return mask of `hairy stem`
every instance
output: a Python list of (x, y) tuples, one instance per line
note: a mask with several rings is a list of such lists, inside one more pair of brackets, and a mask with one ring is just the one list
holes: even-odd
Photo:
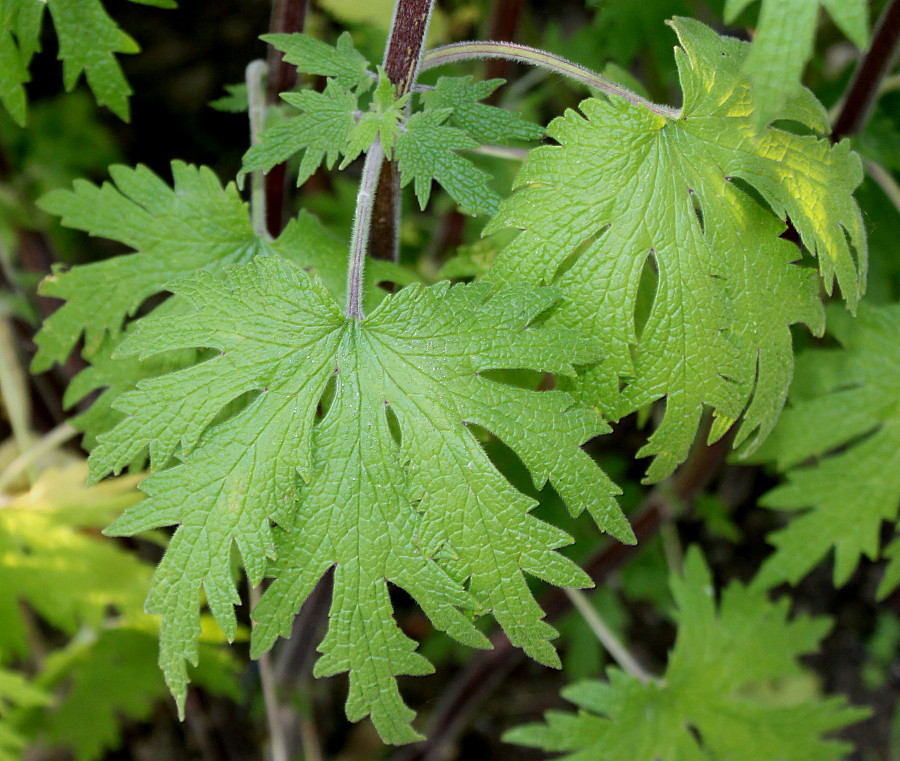
[(652, 678), (635, 659), (602, 618), (584, 593), (579, 590), (564, 588), (564, 592), (608, 653), (625, 672), (637, 679), (643, 684), (647, 684)]
[(668, 119), (679, 118), (680, 110), (652, 102), (611, 81), (591, 70), (548, 52), (515, 43), (494, 41), (474, 41), (449, 44), (426, 52), (422, 58), (420, 69), (424, 71), (443, 65), (459, 61), (499, 58), (528, 64), (549, 70), (579, 82), (610, 96), (618, 96)]
[[(266, 103), (264, 86), (263, 82), (268, 68), (266, 62), (261, 60), (254, 60), (246, 66), (245, 76), (248, 98), (248, 111), (250, 126), (251, 147), (256, 145), (264, 125), (266, 112)], [(253, 229), (256, 234), (264, 239), (269, 237), (267, 225), (265, 182), (263, 170), (256, 170), (251, 173), (251, 216)]]
[[(287, 163), (282, 163), (273, 167), (265, 176), (265, 183), (267, 226), (269, 233), (273, 236), (279, 235), (284, 225), (287, 172)], [(272, 105), (278, 102), (280, 93), (290, 90), (297, 84), (297, 68), (284, 61), (284, 54), (271, 45), (267, 56), (269, 73), (266, 96), (268, 105)], [(297, 33), (303, 31), (307, 14), (308, 0), (274, 0), (269, 31), (273, 33)]]
[(367, 153), (357, 196), (348, 267), (346, 316), (351, 319), (362, 320), (364, 316), (362, 306), (364, 270), (369, 240), (372, 215), (376, 190), (381, 172), (384, 155), (380, 140), (377, 136)]
[[(383, 63), (383, 68), (396, 89), (397, 97), (401, 97), (410, 90), (416, 79), (427, 30), (435, 0), (397, 0), (392, 21), (388, 44)], [(395, 162), (390, 162), (381, 173), (372, 216), (371, 245), (371, 255), (375, 258), (397, 261), (399, 257), (399, 205), (400, 199), (399, 176)]]
[(866, 123), (872, 107), (880, 91), (882, 81), (890, 70), (897, 55), (900, 44), (900, 0), (893, 0), (883, 12), (876, 26), (871, 43), (854, 74), (833, 127), (831, 138), (835, 143), (842, 138), (860, 132)]

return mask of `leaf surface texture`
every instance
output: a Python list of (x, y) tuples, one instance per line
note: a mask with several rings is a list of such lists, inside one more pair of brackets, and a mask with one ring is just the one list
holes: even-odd
[[(762, 440), (774, 424), (786, 398), (793, 362), (789, 325), (803, 321), (818, 333), (824, 325), (814, 272), (795, 264), (800, 252), (779, 237), (789, 216), (808, 250), (816, 256), (827, 289), (836, 278), (850, 306), (858, 301), (865, 269), (866, 243), (859, 210), (851, 194), (862, 178), (859, 159), (845, 142), (833, 147), (825, 141), (770, 127), (760, 134), (751, 123), (751, 91), (740, 71), (749, 47), (687, 18), (671, 22), (682, 45), (675, 52), (685, 101), (679, 118), (670, 119), (617, 97), (587, 100), (550, 124), (548, 134), (560, 144), (532, 150), (517, 180), (518, 188), (489, 226), (489, 232), (511, 227), (522, 231), (499, 255), (487, 277), (498, 282), (554, 283), (568, 299), (550, 320), (558, 325), (588, 325), (603, 345), (605, 356), (566, 387), (614, 419), (666, 397), (663, 420), (640, 454), (657, 457), (647, 472), (650, 480), (662, 479), (685, 457), (695, 435), (704, 405), (713, 407), (718, 417), (711, 436), (718, 437), (743, 413), (738, 439)], [(789, 117), (815, 128), (825, 127), (823, 110), (808, 92), (791, 102)]]
[[(579, 445), (607, 428), (597, 413), (579, 406), (563, 391), (534, 392), (487, 379), (482, 372), (513, 367), (571, 375), (572, 363), (591, 360), (599, 347), (570, 330), (531, 325), (558, 297), (551, 289), (496, 289), (486, 284), (403, 288), (361, 322), (347, 319), (332, 295), (295, 265), (274, 257), (261, 257), (218, 276), (202, 272), (172, 287), (194, 310), (176, 318), (144, 318), (122, 344), (119, 353), (145, 355), (202, 346), (216, 351), (204, 362), (139, 383), (114, 405), (127, 416), (100, 440), (90, 459), (95, 477), (120, 469), (148, 445), (154, 473), (141, 485), (149, 498), (126, 513), (109, 531), (128, 535), (160, 526), (180, 525), (154, 578), (147, 609), (162, 614), (161, 661), (174, 694), (183, 702), (186, 682), (185, 662), (195, 660), (201, 593), (228, 636), (234, 636), (237, 595), (231, 573), (231, 549), (235, 545), (253, 584), (275, 576), (254, 613), (253, 653), (258, 655), (289, 630), (294, 615), (324, 573), (334, 566), (334, 590), (329, 628), (315, 674), (351, 673), (347, 713), (354, 721), (369, 713), (385, 741), (406, 742), (417, 738), (395, 682), (396, 675), (429, 673), (431, 667), (393, 621), (388, 582), (403, 588), (418, 602), (435, 626), (471, 647), (488, 645), (472, 624), (472, 615), (490, 611), (514, 643), (545, 664), (559, 664), (549, 640), (555, 635), (527, 588), (525, 573), (559, 585), (588, 586), (587, 576), (555, 550), (571, 541), (566, 533), (530, 515), (535, 502), (516, 490), (494, 467), (468, 425), (492, 431), (518, 454), (540, 487), (549, 480), (576, 514), (587, 508), (601, 528), (628, 542), (634, 539), (612, 496), (618, 491)], [(249, 393), (253, 400), (230, 418), (218, 419), (233, 399)]]

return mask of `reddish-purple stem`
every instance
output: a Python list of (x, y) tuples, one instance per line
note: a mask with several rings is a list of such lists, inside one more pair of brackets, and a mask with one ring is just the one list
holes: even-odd
[(877, 96), (881, 81), (891, 69), (900, 48), (900, 0), (893, 0), (883, 12), (874, 30), (872, 41), (855, 72), (844, 99), (843, 104), (834, 125), (831, 138), (835, 142), (847, 136), (859, 133), (865, 125)]
[[(265, 176), (266, 211), (266, 226), (272, 236), (277, 237), (283, 229), (285, 221), (285, 203), (287, 184), (286, 163), (275, 165)], [(297, 81), (297, 71), (294, 66), (285, 62), (283, 54), (270, 45), (268, 56), (268, 84), (266, 98), (269, 105), (279, 102), (279, 94), (293, 88)], [(276, 33), (297, 33), (304, 29), (308, 0), (274, 0), (269, 31)]]
[[(415, 80), (434, 0), (399, 0), (383, 64), (386, 73), (396, 88), (398, 98), (408, 92)], [(399, 254), (399, 175), (395, 162), (385, 162), (379, 178), (372, 215), (369, 242), (369, 255), (374, 258), (397, 261)]]

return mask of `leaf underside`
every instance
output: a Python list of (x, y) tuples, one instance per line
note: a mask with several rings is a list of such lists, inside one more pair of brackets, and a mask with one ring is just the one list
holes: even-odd
[[(581, 407), (562, 391), (535, 392), (486, 379), (484, 371), (512, 367), (571, 375), (572, 363), (593, 360), (600, 347), (568, 329), (531, 326), (558, 298), (551, 289), (497, 289), (487, 284), (410, 286), (392, 296), (362, 322), (347, 319), (332, 295), (295, 265), (275, 257), (260, 257), (218, 276), (202, 272), (171, 287), (192, 308), (182, 315), (144, 317), (119, 346), (119, 354), (141, 356), (200, 347), (216, 350), (207, 361), (141, 382), (114, 403), (124, 419), (100, 439), (90, 458), (94, 478), (123, 467), (148, 445), (154, 473), (141, 485), (149, 498), (125, 513), (108, 531), (120, 535), (176, 524), (180, 525), (154, 578), (147, 609), (162, 615), (161, 662), (174, 695), (183, 703), (187, 679), (185, 664), (194, 660), (202, 594), (228, 637), (236, 632), (233, 606), (239, 602), (229, 562), (234, 544), (254, 585), (267, 575), (275, 578), (256, 608), (252, 650), (256, 656), (289, 631), (293, 617), (322, 575), (334, 566), (334, 589), (329, 629), (315, 673), (321, 676), (350, 671), (347, 716), (355, 720), (369, 714), (386, 742), (417, 740), (394, 678), (401, 674), (426, 674), (432, 669), (393, 621), (388, 582), (406, 589), (438, 628), (470, 646), (487, 647), (487, 641), (473, 626), (472, 617), (490, 611), (514, 643), (542, 663), (559, 664), (549, 640), (555, 635), (527, 588), (525, 573), (565, 586), (589, 586), (585, 573), (554, 550), (570, 542), (566, 533), (530, 515), (535, 503), (512, 487), (493, 465), (467, 425), (474, 424), (497, 435), (520, 456), (539, 487), (549, 480), (575, 515), (588, 508), (600, 528), (627, 542), (634, 538), (613, 498), (616, 488), (579, 445), (607, 429), (598, 413)], [(235, 399), (249, 395), (253, 401), (223, 421), (220, 414)]]
[[(865, 279), (866, 245), (860, 212), (851, 194), (862, 178), (860, 160), (848, 147), (770, 127), (759, 133), (752, 123), (751, 90), (740, 71), (749, 45), (717, 35), (699, 22), (677, 18), (672, 24), (682, 45), (675, 52), (685, 100), (681, 115), (671, 120), (617, 97), (587, 100), (550, 124), (547, 133), (560, 144), (532, 150), (517, 180), (518, 189), (487, 228), (489, 232), (511, 227), (521, 232), (499, 255), (487, 278), (496, 282), (553, 283), (567, 298), (550, 319), (550, 324), (588, 326), (603, 345), (605, 356), (564, 387), (614, 420), (664, 397), (667, 405), (661, 423), (640, 454), (657, 457), (648, 469), (648, 481), (666, 477), (685, 456), (693, 441), (704, 405), (713, 407), (717, 418), (711, 436), (719, 436), (744, 414), (737, 440), (762, 441), (772, 428), (785, 401), (793, 366), (790, 324), (804, 322), (817, 334), (824, 327), (814, 271), (797, 265), (798, 250), (780, 238), (788, 215), (807, 249), (815, 255), (827, 290), (836, 279), (849, 306), (855, 307)], [(781, 117), (824, 130), (824, 111), (806, 90), (782, 109)], [(763, 206), (746, 188), (751, 185)]]
[[(156, 356), (149, 362), (115, 356), (115, 350), (132, 318), (147, 300), (162, 293), (167, 282), (197, 271), (218, 271), (230, 264), (246, 262), (258, 255), (280, 256), (316, 272), (330, 292), (342, 300), (345, 287), (345, 244), (328, 234), (314, 216), (302, 211), (274, 241), (260, 239), (252, 230), (247, 206), (232, 183), (224, 187), (210, 169), (172, 161), (172, 187), (145, 167), (111, 166), (112, 182), (97, 186), (85, 181), (76, 181), (73, 190), (56, 190), (41, 198), (40, 207), (61, 217), (64, 225), (124, 243), (136, 252), (65, 270), (60, 267), (41, 284), (41, 294), (65, 299), (65, 304), (45, 321), (35, 340), (39, 349), (31, 368), (36, 373), (66, 359), (83, 333), (83, 355), (92, 364), (78, 375), (67, 390), (64, 403), (69, 408), (96, 389), (106, 389), (89, 410), (73, 421), (89, 434), (86, 443), (92, 447), (96, 435), (112, 427), (121, 415), (112, 409), (113, 400), (144, 378), (193, 362), (199, 353), (194, 349)], [(408, 282), (395, 265), (376, 261), (367, 273), (367, 308), (376, 306), (384, 292), (373, 286), (380, 281)], [(181, 313), (186, 306), (171, 298), (154, 309), (165, 315)]]

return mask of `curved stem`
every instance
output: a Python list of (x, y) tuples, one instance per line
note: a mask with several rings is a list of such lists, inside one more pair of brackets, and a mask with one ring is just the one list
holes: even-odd
[(362, 308), (363, 284), (365, 263), (368, 247), (375, 193), (381, 172), (384, 154), (380, 140), (377, 136), (366, 155), (357, 196), (348, 267), (346, 316), (351, 319), (362, 320), (364, 316)]
[(649, 101), (589, 69), (545, 51), (514, 43), (491, 41), (475, 41), (450, 44), (426, 52), (422, 58), (420, 70), (424, 71), (441, 65), (464, 60), (499, 58), (532, 65), (549, 70), (572, 79), (611, 96), (618, 96), (668, 119), (678, 119), (681, 110)]
[[(259, 659), (260, 678), (269, 735), (271, 761), (289, 761), (289, 756), (284, 729), (281, 719), (270, 657), (270, 653), (266, 652)], [(261, 588), (248, 582), (250, 603), (253, 609), (257, 606), (261, 597)]]
[(652, 678), (640, 665), (605, 622), (583, 592), (575, 589), (564, 588), (563, 590), (607, 652), (626, 673), (635, 678), (643, 684), (647, 684)]
[(876, 182), (887, 197), (893, 204), (899, 213), (900, 211), (900, 187), (891, 174), (880, 164), (868, 159), (863, 159), (864, 167), (871, 178)]

